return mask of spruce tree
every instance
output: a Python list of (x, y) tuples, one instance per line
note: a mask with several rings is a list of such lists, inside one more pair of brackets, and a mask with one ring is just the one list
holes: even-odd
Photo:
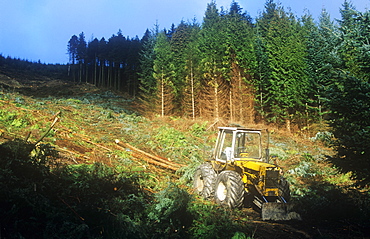
[(96, 37), (95, 39), (88, 43), (87, 54), (87, 61), (91, 64), (93, 65), (93, 79), (91, 83), (92, 83), (95, 85), (97, 85), (97, 81), (98, 63), (99, 45), (99, 41)]
[(225, 31), (226, 52), (230, 65), (230, 79), (229, 77), (230, 85), (230, 120), (240, 122), (251, 123), (254, 119), (254, 89), (252, 86), (252, 76), (256, 61), (253, 47), (254, 39), (253, 25), (250, 16), (242, 12), (242, 9), (237, 2), (233, 1), (229, 11), (224, 17)]
[(336, 74), (333, 82), (327, 92), (327, 104), (330, 108), (331, 112), (330, 124), (336, 139), (334, 143), (338, 153), (338, 159), (336, 163), (345, 170), (352, 171), (357, 179), (365, 185), (369, 185), (370, 179), (369, 175), (370, 159), (369, 141), (370, 135), (370, 107), (369, 58), (369, 53), (370, 45), (368, 40), (370, 36), (369, 20), (370, 16), (369, 10), (364, 13), (356, 11), (354, 7), (346, 0), (341, 11), (342, 17), (340, 21), (341, 43), (339, 46), (341, 59), (343, 63), (340, 68), (336, 70)]
[(300, 125), (300, 120), (305, 112), (307, 95), (308, 83), (307, 77), (305, 73), (306, 65), (304, 60), (306, 55), (305, 43), (303, 31), (301, 25), (291, 13), (285, 12), (282, 7), (277, 7), (271, 0), (267, 6), (275, 6), (275, 11), (270, 7), (266, 9), (266, 14), (263, 15), (269, 18), (267, 20), (263, 17), (259, 20), (262, 27), (262, 36), (265, 41), (269, 67), (271, 71), (269, 76), (263, 84), (265, 87), (265, 92), (264, 112), (268, 114), (267, 117), (270, 121), (280, 124), (284, 123), (289, 131), (292, 120)]
[(75, 80), (76, 82), (76, 73), (75, 66), (77, 59), (77, 53), (78, 41), (78, 37), (75, 35), (73, 35), (69, 41), (68, 44), (67, 51), (68, 49), (69, 59), (70, 63), (72, 64), (69, 69), (69, 74), (71, 74), (74, 82)]
[(185, 49), (183, 53), (184, 67), (184, 76), (185, 82), (182, 91), (182, 108), (184, 116), (194, 119), (199, 116), (200, 111), (198, 106), (199, 100), (200, 88), (200, 75), (198, 66), (200, 61), (200, 54), (198, 46), (200, 27), (198, 23), (194, 21), (189, 27), (190, 30), (188, 34), (188, 42)]
[(79, 64), (79, 82), (82, 82), (82, 80), (86, 73), (85, 67), (85, 62), (87, 54), (87, 44), (85, 40), (85, 36), (83, 32), (81, 32), (78, 37), (77, 52), (76, 59)]
[(175, 68), (173, 63), (174, 55), (171, 49), (169, 39), (165, 31), (161, 31), (157, 36), (156, 43), (154, 47), (155, 58), (153, 67), (154, 69), (154, 73), (153, 75), (157, 82), (157, 86), (156, 99), (157, 101), (155, 109), (158, 109), (157, 113), (159, 113), (162, 117), (168, 115), (172, 115), (174, 111), (175, 107), (174, 100), (175, 95), (174, 76), (174, 72)]
[(213, 1), (207, 5), (207, 8), (200, 33), (199, 44), (200, 55), (201, 57), (200, 68), (202, 72), (202, 92), (199, 106), (202, 110), (201, 115), (207, 118), (213, 118), (216, 122), (229, 117), (229, 100), (230, 86), (228, 81), (226, 80), (230, 71), (230, 63), (227, 59), (228, 55), (226, 53), (227, 49), (224, 36), (225, 29), (225, 25), (223, 25), (222, 17), (219, 13), (215, 2)]
[(178, 113), (182, 112), (182, 105), (181, 107), (184, 89), (186, 82), (186, 66), (185, 68), (186, 61), (186, 57), (185, 53), (189, 43), (190, 39), (191, 29), (190, 25), (182, 21), (177, 27), (172, 29), (170, 44), (171, 48), (171, 52), (173, 53), (174, 77), (173, 81), (174, 85), (175, 101), (177, 112)]
[(141, 102), (144, 107), (143, 111), (153, 109), (155, 105), (154, 102), (155, 97), (157, 88), (156, 87), (156, 80), (154, 77), (154, 70), (153, 68), (155, 57), (154, 47), (156, 42), (156, 33), (151, 31), (147, 29), (142, 39), (141, 38), (142, 49), (139, 55), (140, 68), (139, 71), (139, 97)]
[(323, 115), (328, 111), (324, 107), (323, 102), (323, 98), (325, 98), (325, 93), (328, 88), (333, 82), (333, 78), (336, 74), (334, 69), (339, 68), (341, 63), (338, 52), (338, 47), (339, 41), (337, 29), (326, 10), (322, 9), (318, 25), (313, 22), (312, 16), (306, 14), (303, 18), (303, 21), (305, 32), (307, 52), (306, 58), (307, 66), (307, 74), (309, 78), (310, 89), (308, 106), (310, 106), (309, 111), (311, 114), (310, 119), (317, 119), (322, 123)]

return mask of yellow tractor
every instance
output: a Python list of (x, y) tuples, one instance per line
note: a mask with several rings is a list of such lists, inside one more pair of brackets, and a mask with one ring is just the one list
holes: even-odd
[(207, 199), (214, 199), (218, 204), (234, 208), (240, 207), (247, 201), (249, 201), (259, 208), (263, 220), (283, 220), (300, 219), (300, 216), (294, 212), (290, 212), (292, 206), (288, 203), (290, 199), (290, 193), (289, 186), (282, 174), (281, 168), (273, 164), (269, 163), (269, 134), (267, 130), (267, 143), (265, 151), (262, 147), (262, 134), (263, 130), (250, 129), (242, 127), (219, 127), (218, 138), (211, 158), (198, 167), (194, 175), (194, 181), (193, 185), (196, 193)]

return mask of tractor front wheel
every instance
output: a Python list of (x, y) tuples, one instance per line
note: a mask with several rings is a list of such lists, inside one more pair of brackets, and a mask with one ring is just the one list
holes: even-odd
[(215, 199), (218, 204), (232, 208), (236, 208), (241, 207), (243, 202), (245, 189), (244, 188), (244, 184), (242, 180), (240, 175), (235, 171), (226, 170), (220, 173), (216, 178), (214, 186), (215, 196), (214, 194)]
[(204, 163), (197, 168), (195, 173), (194, 176), (194, 180), (193, 185), (195, 192), (199, 195), (203, 196), (203, 198), (207, 199), (212, 197), (213, 195), (213, 184), (216, 177), (216, 173), (210, 163)]

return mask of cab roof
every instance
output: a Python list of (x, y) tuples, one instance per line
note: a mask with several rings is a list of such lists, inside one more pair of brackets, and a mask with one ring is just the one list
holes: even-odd
[(239, 130), (252, 131), (257, 131), (259, 132), (263, 130), (261, 129), (255, 129), (243, 127), (219, 127), (218, 126), (219, 130), (224, 130), (235, 131)]

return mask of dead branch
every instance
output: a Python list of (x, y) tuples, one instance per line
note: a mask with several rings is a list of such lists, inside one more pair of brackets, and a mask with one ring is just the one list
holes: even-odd
[(133, 151), (140, 154), (152, 159), (156, 161), (161, 162), (165, 164), (169, 165), (178, 169), (179, 168), (184, 166), (186, 165), (179, 164), (168, 160), (168, 159), (158, 156), (153, 155), (139, 149), (127, 143), (121, 142), (120, 140), (116, 139), (115, 141), (117, 145), (118, 145), (124, 148), (128, 148)]
[[(82, 156), (78, 153), (62, 148), (57, 146), (57, 149), (60, 151), (62, 151), (76, 156), (77, 158), (82, 157), (89, 160), (90, 158), (88, 156), (82, 155)], [(78, 163), (76, 160), (72, 159), (77, 165)]]
[(216, 120), (214, 123), (209, 126), (206, 130), (207, 131), (216, 125), (219, 121), (220, 120)]
[(132, 146), (127, 143), (120, 142), (119, 140), (115, 140), (116, 143), (118, 147), (124, 150), (128, 148), (132, 151), (132, 155), (133, 157), (142, 159), (146, 161), (151, 164), (159, 166), (164, 168), (174, 170), (172, 171), (177, 171), (182, 165), (173, 162), (167, 161), (157, 156), (152, 155), (143, 151)]
[(49, 128), (41, 138), (34, 144), (35, 146), (39, 144), (43, 139), (43, 138), (47, 136), (47, 135), (50, 131), (55, 125), (59, 119), (57, 116), (60, 114), (60, 110), (59, 112), (55, 114), (55, 117), (53, 122)]
[(112, 150), (106, 147), (99, 144), (95, 143), (81, 135), (76, 133), (71, 133), (74, 135), (80, 138), (84, 141), (91, 144), (103, 149), (108, 151), (112, 151)]
[(150, 158), (144, 156), (144, 155), (132, 152), (132, 155), (133, 157), (142, 159), (151, 164), (162, 167), (163, 168), (169, 169), (175, 171), (176, 171), (180, 168), (179, 167), (175, 167), (164, 163), (159, 162)]

